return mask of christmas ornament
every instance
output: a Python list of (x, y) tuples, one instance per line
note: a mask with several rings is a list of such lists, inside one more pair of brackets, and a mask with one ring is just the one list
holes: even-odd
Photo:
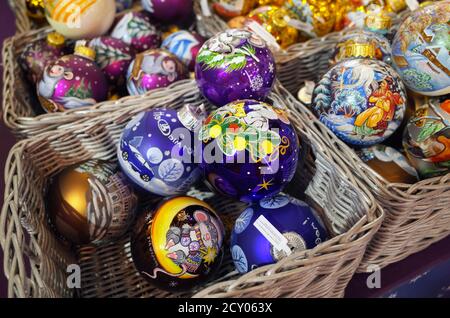
[(313, 248), (327, 239), (327, 233), (320, 219), (315, 212), (304, 202), (283, 194), (267, 197), (255, 203), (242, 212), (235, 224), (231, 239), (231, 253), (235, 266), (239, 273), (245, 273), (262, 266), (275, 263), (295, 252)]
[(115, 0), (116, 2), (116, 12), (121, 12), (125, 10), (127, 10), (131, 8), (133, 4), (133, 0)]
[[(352, 49), (355, 45), (373, 45), (375, 48), (375, 58), (390, 64), (391, 60), (391, 47), (389, 41), (384, 37), (372, 32), (361, 30), (356, 30), (349, 33), (343, 37), (341, 41), (337, 44), (332, 57), (330, 65), (331, 67), (346, 58), (348, 54), (348, 50), (353, 53)], [(368, 57), (364, 55), (364, 51), (356, 53), (361, 54), (355, 57)]]
[(113, 23), (116, 10), (116, 5), (115, 0), (46, 0), (44, 2), (46, 17), (50, 25), (58, 32), (62, 34), (67, 38), (74, 39), (88, 39), (100, 36), (106, 33)]
[(249, 18), (245, 16), (238, 16), (231, 19), (227, 22), (228, 27), (231, 29), (246, 29), (247, 25), (252, 19)]
[(257, 0), (257, 4), (260, 6), (271, 5), (281, 6), (287, 1), (285, 0)]
[(134, 193), (131, 186), (127, 183), (121, 172), (117, 172), (117, 165), (110, 162), (92, 160), (77, 166), (68, 168), (54, 178), (49, 188), (47, 196), (47, 210), (50, 223), (59, 235), (75, 244), (83, 244), (103, 242), (117, 238), (125, 233), (134, 217), (134, 210), (137, 204), (137, 197)]
[(363, 161), (365, 161), (372, 169), (391, 183), (404, 183), (411, 184), (418, 181), (418, 175), (415, 169), (410, 164), (405, 156), (400, 152), (394, 148), (382, 145), (376, 145), (369, 148), (365, 148), (360, 151), (359, 155)]
[(66, 54), (65, 41), (64, 37), (56, 32), (53, 32), (48, 34), (46, 38), (35, 41), (26, 46), (20, 57), (20, 63), (27, 77), (32, 83), (36, 83), (43, 73), (46, 66), (50, 63), (56, 60)]
[(422, 95), (435, 96), (445, 95), (450, 93), (450, 57), (449, 53), (450, 33), (450, 26), (448, 22), (450, 19), (450, 1), (440, 1), (435, 4), (427, 6), (412, 13), (401, 25), (396, 35), (392, 44), (393, 60), (394, 65), (405, 83), (410, 89)]
[(244, 201), (258, 200), (266, 196), (278, 193), (293, 177), (296, 170), (299, 153), (299, 139), (284, 110), (255, 100), (242, 100), (233, 102), (214, 111), (207, 117), (199, 133), (199, 137), (202, 141), (203, 156), (201, 167), (208, 182), (217, 192)]
[(417, 170), (422, 178), (428, 178), (445, 174), (450, 172), (450, 100), (448, 96), (440, 101), (436, 99), (431, 99), (428, 103), (417, 109), (415, 116), (411, 118), (405, 130), (403, 140), (403, 146), (410, 161)]
[(162, 48), (166, 49), (172, 53), (180, 59), (189, 69), (189, 71), (194, 71), (196, 58), (201, 47), (205, 41), (201, 36), (196, 33), (193, 33), (184, 30), (173, 33), (164, 40), (162, 44)]
[(138, 54), (139, 53), (154, 48), (158, 48), (161, 44), (161, 32), (157, 30), (155, 26), (150, 23), (150, 19), (145, 13), (139, 12), (129, 12), (123, 16), (114, 28), (111, 34), (112, 37), (119, 39), (132, 46)]
[(96, 62), (103, 72), (111, 87), (122, 88), (126, 82), (126, 75), (128, 68), (135, 56), (134, 50), (127, 44), (121, 40), (107, 36), (103, 36), (94, 39), (89, 42), (89, 46), (95, 50), (96, 54)]
[(200, 177), (200, 171), (194, 159), (194, 152), (193, 148), (194, 132), (200, 127), (204, 114), (202, 108), (196, 108), (192, 106), (186, 106), (181, 111), (161, 109), (140, 113), (127, 125), (122, 135), (118, 151), (119, 162), (124, 172), (135, 184), (148, 191), (163, 196), (185, 193)]
[[(406, 94), (402, 83), (395, 71), (388, 65), (383, 62), (371, 59), (354, 58), (342, 61), (329, 70), (322, 78), (314, 90), (313, 97), (313, 107), (320, 120), (332, 130), (337, 136), (350, 145), (367, 147), (382, 142), (391, 135), (400, 125), (403, 119), (405, 111)], [(358, 46), (354, 45), (354, 54), (371, 48), (372, 52), (370, 56), (374, 56), (374, 46)]]
[(141, 0), (143, 8), (148, 12), (151, 18), (161, 23), (184, 23), (192, 18), (193, 14), (193, 0)]
[(302, 21), (306, 25), (310, 26), (310, 29), (304, 31), (313, 32), (317, 36), (324, 36), (332, 31), (336, 20), (336, 5), (334, 0), (286, 0), (284, 7), (292, 12), (296, 15), (298, 20)]
[(221, 264), (223, 256), (223, 250), (224, 228), (222, 222), (212, 208), (204, 202), (192, 197), (182, 196), (164, 200), (154, 209), (145, 211), (139, 219), (131, 236), (131, 250), (134, 263), (137, 269), (148, 282), (160, 288), (171, 291), (185, 290), (206, 282), (214, 276)]
[(179, 80), (186, 79), (190, 76), (189, 75), (187, 68), (178, 58), (166, 50), (158, 49), (146, 51), (137, 55), (134, 61), (130, 64), (127, 75), (127, 87), (130, 95), (141, 95), (153, 89), (165, 87)]
[(39, 23), (40, 23), (45, 20), (44, 1), (42, 0), (26, 0), (27, 15), (33, 20)]
[(218, 15), (227, 20), (235, 17), (245, 15), (249, 13), (256, 5), (256, 0), (216, 0), (212, 5), (213, 8)]
[(295, 15), (286, 9), (275, 6), (264, 6), (256, 9), (250, 12), (248, 16), (251, 19), (256, 21), (260, 24), (274, 37), (277, 42), (282, 48), (286, 48), (295, 43), (296, 43), (299, 37), (299, 31), (288, 23), (289, 19), (294, 19)]
[(248, 31), (240, 29), (231, 29), (222, 32), (211, 38), (203, 45), (197, 57), (197, 62), (195, 70), (197, 83), (202, 93), (209, 101), (218, 106), (221, 106), (238, 99), (253, 98), (251, 99), (263, 100), (270, 92), (274, 83), (275, 77), (275, 63), (273, 55), (263, 40), (256, 35)]
[(37, 85), (37, 91), (40, 103), (47, 112), (58, 112), (85, 106), (91, 106), (107, 99), (108, 91), (107, 81), (102, 71), (94, 62), (95, 56), (95, 51), (83, 44), (77, 44), (74, 55), (66, 55), (47, 65), (40, 80)]

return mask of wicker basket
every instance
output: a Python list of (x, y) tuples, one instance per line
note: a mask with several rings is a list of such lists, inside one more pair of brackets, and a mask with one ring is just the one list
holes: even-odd
[[(339, 139), (323, 124), (317, 120), (310, 110), (300, 103), (296, 103), (297, 107), (294, 111), (298, 113), (303, 118), (310, 118), (319, 133), (317, 137), (321, 139), (328, 148), (333, 149), (334, 160), (338, 162), (346, 162), (351, 171), (344, 171), (349, 175), (355, 176), (368, 187), (378, 202), (384, 209), (386, 216), (381, 227), (370, 244), (358, 271), (361, 272), (370, 271), (371, 265), (376, 265), (381, 268), (405, 258), (450, 235), (450, 174), (420, 181), (414, 184), (391, 183), (381, 176), (361, 160), (352, 149)], [(296, 99), (291, 96), (292, 101)]]
[[(307, 200), (316, 207), (333, 233), (333, 238), (311, 250), (295, 253), (276, 264), (259, 268), (243, 276), (236, 274), (228, 252), (219, 279), (211, 283), (205, 288), (182, 294), (172, 295), (154, 288), (145, 282), (136, 271), (130, 257), (129, 240), (127, 236), (117, 242), (98, 246), (92, 245), (84, 246), (72, 251), (64, 247), (49, 230), (45, 216), (43, 190), (49, 177), (65, 167), (89, 159), (106, 159), (115, 158), (116, 143), (124, 126), (131, 117), (143, 110), (162, 106), (179, 109), (185, 102), (197, 104), (204, 102), (194, 82), (189, 82), (166, 90), (166, 94), (162, 94), (130, 107), (122, 108), (107, 105), (97, 110), (98, 116), (81, 120), (51, 132), (21, 141), (14, 147), (9, 156), (5, 174), (6, 182), (5, 202), (0, 217), (0, 242), (5, 254), (4, 263), (5, 274), (9, 281), (8, 290), (9, 296), (28, 297), (71, 297), (74, 293), (65, 287), (67, 264), (79, 263), (81, 267), (82, 287), (78, 294), (83, 297), (168, 297), (175, 296), (222, 297), (341, 297), (348, 282), (357, 268), (364, 254), (366, 247), (381, 224), (383, 213), (369, 192), (358, 180), (347, 177), (345, 163), (332, 161), (332, 151), (303, 123), (304, 119), (295, 114), (291, 118), (292, 123), (296, 126), (302, 139), (312, 146), (314, 156), (310, 155), (289, 193), (299, 197), (306, 188)], [(235, 218), (243, 208), (242, 203), (193, 190), (192, 194), (205, 196), (218, 211), (228, 211), (224, 218)], [(289, 104), (288, 93), (281, 87), (271, 97), (274, 104)]]

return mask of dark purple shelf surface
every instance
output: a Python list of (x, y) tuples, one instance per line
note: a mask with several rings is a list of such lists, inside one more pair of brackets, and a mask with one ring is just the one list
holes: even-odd
[[(444, 262), (450, 260), (450, 236), (444, 240), (435, 244), (426, 250), (418, 254), (412, 256), (401, 262), (392, 265), (382, 270), (382, 288), (377, 290), (371, 290), (366, 287), (366, 281), (367, 275), (363, 274), (357, 274), (352, 280), (347, 290), (346, 297), (377, 297), (388, 291), (402, 282), (415, 277), (435, 266)], [(0, 21), (2, 21), (2, 26), (0, 29), (0, 40), (2, 44), (4, 39), (14, 34), (15, 30), (14, 19), (13, 15), (6, 1), (1, 1), (0, 6)], [(0, 156), (0, 168), (3, 174), (6, 159), (9, 151), (15, 142), (14, 138), (2, 122), (0, 128), (1, 140), (0, 145), (1, 149)], [(0, 248), (0, 297), (6, 297), (7, 283), (3, 273), (3, 254)], [(4, 183), (2, 179), (0, 193), (0, 202), (3, 203)], [(0, 75), (0, 88), (3, 87)], [(3, 73), (0, 65), (0, 72)], [(0, 96), (3, 91), (0, 89)]]

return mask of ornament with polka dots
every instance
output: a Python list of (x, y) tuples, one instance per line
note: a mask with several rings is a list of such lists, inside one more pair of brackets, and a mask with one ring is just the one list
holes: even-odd
[(98, 65), (104, 73), (107, 80), (108, 80), (110, 86), (120, 90), (126, 87), (126, 76), (128, 68), (135, 56), (135, 50), (130, 45), (125, 43), (124, 41), (107, 36), (103, 36), (94, 39), (89, 42), (89, 46), (96, 51), (96, 61)]
[(108, 91), (108, 83), (103, 73), (94, 61), (95, 57), (95, 51), (82, 44), (76, 46), (74, 54), (66, 55), (47, 65), (40, 80), (37, 82), (37, 92), (39, 100), (43, 108), (48, 112), (60, 112), (81, 107), (92, 106), (107, 99)]
[(144, 12), (129, 12), (123, 16), (115, 26), (111, 33), (111, 37), (119, 39), (132, 46), (138, 54), (139, 53), (151, 49), (160, 47), (162, 40), (162, 32), (157, 29), (150, 21), (149, 16)]

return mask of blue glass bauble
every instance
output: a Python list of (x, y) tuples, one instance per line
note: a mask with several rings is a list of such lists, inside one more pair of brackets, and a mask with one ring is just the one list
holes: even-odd
[(185, 193), (193, 183), (197, 181), (201, 174), (198, 166), (194, 161), (194, 153), (193, 148), (194, 132), (196, 123), (200, 124), (203, 115), (195, 112), (192, 108), (186, 107), (180, 112), (170, 109), (158, 109), (140, 113), (128, 124), (122, 134), (118, 148), (118, 157), (121, 168), (134, 184), (152, 193), (165, 196)]
[[(274, 196), (265, 198), (244, 210), (235, 223), (231, 239), (231, 253), (236, 269), (241, 273), (245, 273), (259, 267), (266, 265), (275, 263), (288, 255), (289, 250), (293, 252), (307, 249), (311, 249), (327, 239), (327, 233), (320, 219), (310, 207), (304, 202), (283, 194), (279, 194)], [(279, 233), (284, 240), (288, 250), (283, 249), (272, 244), (265, 233), (258, 228), (257, 226), (261, 219), (268, 221)]]
[(313, 109), (321, 121), (346, 143), (355, 146), (369, 146), (380, 143), (393, 134), (399, 127), (404, 117), (407, 97), (404, 86), (397, 73), (387, 64), (381, 61), (369, 59), (356, 58), (342, 61), (329, 70), (318, 83), (314, 89), (312, 101)]

